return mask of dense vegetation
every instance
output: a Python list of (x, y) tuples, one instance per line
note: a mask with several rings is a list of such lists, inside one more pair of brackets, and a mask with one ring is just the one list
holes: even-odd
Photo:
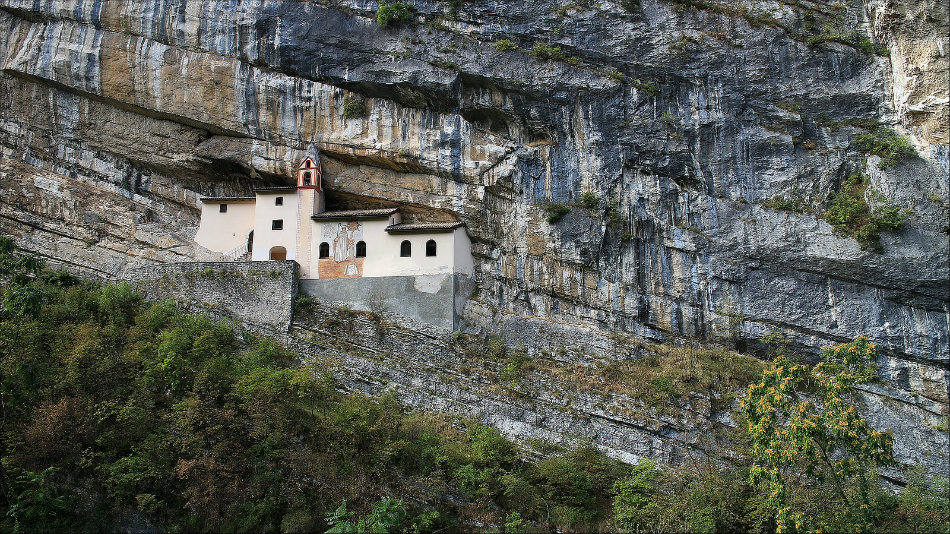
[[(0, 313), (0, 493), (0, 530), (15, 532), (105, 531), (109, 530), (342, 532), (495, 530), (504, 532), (601, 530), (767, 532), (776, 530), (777, 505), (749, 477), (754, 464), (692, 461), (677, 469), (661, 468), (648, 461), (632, 467), (605, 457), (590, 446), (567, 451), (538, 441), (531, 456), (490, 427), (437, 415), (404, 412), (392, 396), (374, 398), (337, 392), (332, 376), (317, 363), (304, 364), (281, 346), (202, 317), (180, 313), (171, 302), (146, 303), (126, 285), (96, 285), (44, 268), (36, 258), (16, 254), (10, 240), (0, 237), (0, 279), (3, 283)], [(898, 498), (879, 490), (872, 491), (870, 518), (876, 526), (904, 530), (908, 524), (927, 530), (947, 527), (946, 502), (920, 482)], [(795, 505), (825, 503), (824, 486), (788, 485)], [(738, 439), (738, 453), (748, 455), (749, 442)]]

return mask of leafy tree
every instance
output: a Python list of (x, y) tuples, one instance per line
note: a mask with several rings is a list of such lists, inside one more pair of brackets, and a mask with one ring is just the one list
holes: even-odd
[(44, 295), (42, 289), (32, 285), (11, 285), (4, 294), (0, 311), (12, 314), (16, 316), (35, 315), (39, 310), (42, 304)]
[(55, 468), (49, 467), (40, 472), (26, 471), (16, 477), (11, 487), (16, 493), (6, 512), (1, 524), (4, 531), (18, 533), (53, 533), (71, 531), (76, 524), (71, 504), (52, 480), (56, 472)]
[[(873, 526), (871, 499), (875, 467), (892, 463), (892, 435), (872, 429), (849, 401), (855, 385), (867, 383), (877, 377), (874, 368), (876, 345), (863, 336), (849, 343), (824, 348), (824, 361), (813, 367), (795, 363), (780, 354), (763, 374), (760, 382), (749, 386), (746, 398), (740, 402), (746, 416), (752, 448), (751, 482), (759, 484), (775, 510), (776, 532), (826, 530), (869, 531)], [(825, 515), (805, 508), (798, 502), (795, 488), (815, 482), (828, 490), (820, 498), (824, 503)]]
[(578, 464), (565, 455), (542, 460), (531, 470), (545, 508), (550, 515), (549, 520), (561, 530), (588, 530), (583, 528), (593, 522), (597, 513), (595, 504), (596, 502), (591, 475)]
[(504, 526), (504, 532), (507, 534), (523, 534), (527, 532), (530, 525), (531, 524), (523, 519), (520, 513), (516, 512), (511, 512), (505, 517)]
[(947, 477), (935, 477), (930, 480), (926, 479), (922, 470), (918, 467), (911, 471), (907, 485), (899, 495), (895, 495), (885, 490), (879, 490), (876, 495), (875, 510), (880, 519), (875, 523), (878, 530), (885, 532), (925, 533), (950, 532), (950, 488)]
[(623, 531), (640, 532), (646, 530), (655, 520), (656, 508), (653, 497), (656, 480), (658, 473), (655, 462), (651, 460), (644, 460), (634, 466), (629, 476), (617, 481), (613, 488), (614, 497), (613, 502), (613, 509), (614, 519), (618, 527)]
[(366, 533), (381, 534), (399, 531), (406, 519), (407, 513), (402, 500), (385, 497), (374, 503), (371, 513), (354, 520), (354, 514), (347, 510), (347, 505), (345, 499), (335, 511), (325, 519), (331, 527), (326, 534), (362, 534)]

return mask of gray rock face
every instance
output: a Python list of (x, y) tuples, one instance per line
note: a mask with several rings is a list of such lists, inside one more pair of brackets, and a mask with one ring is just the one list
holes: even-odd
[[(472, 237), (478, 288), (468, 307), (471, 330), (500, 331), (535, 321), (548, 325), (631, 332), (654, 340), (681, 336), (753, 346), (764, 333), (781, 331), (807, 352), (865, 334), (889, 351), (881, 366), (895, 383), (946, 411), (950, 352), (948, 280), (948, 28), (946, 2), (753, 3), (705, 3), (700, 7), (654, 0), (632, 3), (467, 1), (452, 20), (441, 1), (417, 1), (416, 24), (380, 28), (374, 21), (376, 2), (260, 0), (217, 2), (2, 0), (0, 18), (0, 229), (33, 250), (84, 272), (108, 278), (149, 262), (220, 259), (192, 243), (199, 195), (245, 193), (254, 182), (289, 182), (289, 169), (312, 146), (323, 151), (330, 190), (450, 212), (465, 221)], [(862, 250), (818, 216), (845, 178), (862, 168), (870, 179), (869, 203), (880, 203), (877, 193), (914, 212), (904, 230), (883, 233), (883, 254)], [(876, 119), (909, 137), (919, 156), (886, 169), (853, 143)], [(354, 92), (365, 96), (366, 117), (344, 118), (344, 103)], [(765, 203), (774, 198), (802, 198), (805, 212), (777, 211)], [(544, 204), (572, 204), (570, 214), (548, 224)], [(495, 45), (509, 39), (518, 49)]]

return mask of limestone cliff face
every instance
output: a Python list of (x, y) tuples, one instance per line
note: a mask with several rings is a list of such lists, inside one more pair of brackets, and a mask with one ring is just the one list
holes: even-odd
[[(466, 221), (473, 242), (479, 290), (469, 304), (469, 327), (517, 335), (525, 319), (631, 332), (655, 339), (678, 335), (746, 344), (771, 331), (784, 332), (805, 350), (866, 334), (891, 352), (884, 371), (893, 384), (946, 406), (948, 378), (948, 255), (947, 4), (938, 0), (738, 3), (615, 2), (465, 2), (454, 12), (443, 2), (418, 0), (415, 24), (380, 28), (372, 1), (185, 1), (0, 1), (0, 180), (0, 231), (16, 235), (23, 246), (90, 274), (109, 278), (146, 263), (216, 258), (193, 243), (199, 194), (245, 193), (255, 181), (290, 181), (291, 169), (310, 146), (323, 151), (330, 190), (442, 210)], [(905, 230), (883, 234), (883, 254), (863, 250), (816, 215), (848, 175), (864, 166), (873, 191), (914, 212)], [(874, 118), (910, 137), (920, 156), (886, 169), (852, 145)], [(776, 211), (763, 204), (776, 197), (803, 198), (806, 212)], [(355, 93), (365, 96), (366, 117), (345, 118), (343, 101)], [(577, 204), (557, 223), (547, 223), (543, 204)], [(594, 211), (577, 202), (584, 191), (600, 200)]]

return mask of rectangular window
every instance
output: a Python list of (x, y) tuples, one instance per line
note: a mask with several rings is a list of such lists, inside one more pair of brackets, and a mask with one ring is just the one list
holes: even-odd
[(283, 220), (272, 220), (272, 230), (282, 230), (283, 228)]
[(222, 213), (226, 213), (228, 205), (223, 203), (219, 205), (219, 212)]
[(283, 204), (283, 197), (276, 197), (275, 201), (275, 205), (278, 206), (282, 206)]

